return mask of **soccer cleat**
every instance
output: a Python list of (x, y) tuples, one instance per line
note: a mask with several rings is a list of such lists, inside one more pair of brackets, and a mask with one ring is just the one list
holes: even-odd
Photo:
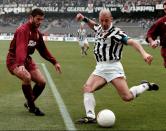
[(157, 84), (148, 82), (147, 80), (143, 80), (142, 79), (141, 84), (147, 83), (149, 87), (148, 91), (154, 90), (155, 91), (159, 90), (159, 86)]
[(44, 112), (41, 111), (38, 107), (30, 108), (27, 103), (24, 103), (24, 107), (27, 108), (30, 113), (34, 113), (36, 116), (44, 116), (45, 115)]
[(33, 113), (37, 116), (44, 116), (45, 115), (44, 112), (43, 112), (37, 107), (33, 108), (35, 109), (29, 109), (29, 112), (32, 113)]
[(98, 122), (96, 120), (96, 118), (86, 117), (85, 117), (78, 119), (76, 122), (76, 124), (83, 124), (94, 123)]

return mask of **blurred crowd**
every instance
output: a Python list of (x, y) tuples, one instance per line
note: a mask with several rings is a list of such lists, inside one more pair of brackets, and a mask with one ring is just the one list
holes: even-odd
[[(164, 1), (162, 0), (0, 0), (0, 3), (7, 4), (17, 4), (15, 3), (24, 4), (32, 4), (43, 6), (55, 6), (59, 5), (64, 6), (72, 6), (76, 5), (78, 6), (87, 5), (87, 3), (92, 3), (96, 6), (102, 6), (110, 4), (114, 5), (119, 4), (126, 4), (145, 5), (151, 5), (161, 3)], [(70, 17), (64, 18), (66, 17), (56, 17), (54, 15), (50, 16), (46, 16), (44, 22), (41, 27), (41, 30), (45, 32), (54, 32), (56, 29), (55, 34), (58, 32), (63, 32), (63, 35), (73, 36), (75, 35), (69, 31), (73, 30), (74, 33), (75, 31), (75, 30), (79, 28), (79, 23), (76, 22), (74, 18)], [(143, 30), (147, 30), (153, 23), (157, 18), (135, 18), (129, 17), (131, 18), (115, 18), (114, 20), (114, 24), (119, 25), (117, 26), (132, 26), (136, 28), (139, 27), (143, 29)], [(16, 27), (24, 23), (27, 19), (24, 15), (13, 15), (8, 14), (4, 15), (1, 15), (0, 20), (0, 33), (3, 31), (2, 27), (9, 27), (7, 28), (14, 27), (11, 32), (14, 32)], [(93, 36), (93, 35), (90, 31), (88, 35), (89, 36)], [(67, 32), (65, 31), (70, 30)], [(123, 24), (124, 21), (124, 25)]]
[[(69, 18), (58, 18), (53, 16), (51, 17), (46, 17), (44, 21), (41, 26), (40, 30), (43, 32), (48, 32), (48, 34), (64, 35), (71, 36), (75, 36), (78, 28), (79, 28), (80, 24), (79, 23), (75, 21), (75, 19), (71, 17)], [(134, 27), (133, 30), (134, 28), (138, 29), (138, 28), (144, 31), (146, 31), (154, 22), (157, 18), (117, 18), (113, 20), (114, 24), (114, 25), (124, 27)], [(9, 15), (3, 15), (3, 17), (0, 17), (0, 33), (5, 30), (10, 33), (11, 31), (6, 30), (9, 29), (12, 27), (14, 27), (12, 31), (13, 33), (17, 27), (25, 22), (26, 22), (27, 19), (25, 17), (17, 15), (13, 16)], [(88, 31), (88, 34), (86, 34), (90, 37), (94, 35), (93, 34), (92, 31)], [(7, 27), (2, 29), (4, 30), (1, 30), (2, 27)], [(96, 21), (98, 21), (97, 18)], [(127, 30), (129, 29), (124, 29)], [(132, 32), (131, 30), (130, 32)], [(133, 35), (132, 33), (131, 35)]]
[(154, 5), (159, 4), (163, 2), (163, 0), (0, 0), (0, 4), (32, 4), (40, 6), (75, 6), (73, 5), (82, 6), (86, 6), (88, 4), (93, 4), (95, 6), (101, 6), (109, 4), (115, 5), (120, 4), (124, 5), (124, 4), (128, 3), (138, 5)]

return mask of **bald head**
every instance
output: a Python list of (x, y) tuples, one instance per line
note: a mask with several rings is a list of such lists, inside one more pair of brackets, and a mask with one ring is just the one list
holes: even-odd
[(104, 30), (108, 30), (110, 27), (112, 23), (112, 15), (110, 11), (107, 9), (105, 8), (101, 10), (99, 14), (99, 21), (103, 29)]
[(112, 17), (112, 15), (109, 9), (104, 8), (100, 11), (99, 16), (99, 17), (103, 15), (109, 16)]

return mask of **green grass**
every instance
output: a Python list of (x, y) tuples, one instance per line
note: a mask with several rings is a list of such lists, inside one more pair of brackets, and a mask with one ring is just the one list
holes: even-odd
[[(122, 101), (118, 95), (114, 87), (110, 84), (104, 87), (102, 90), (95, 92), (96, 103), (97, 103), (96, 109), (96, 113), (103, 109), (107, 108), (112, 110), (115, 114), (117, 119), (114, 127), (110, 128), (106, 128), (102, 129), (97, 124), (83, 125), (75, 125), (78, 130), (150, 130), (166, 130), (166, 118), (165, 120), (166, 112), (165, 96), (166, 92), (165, 87), (166, 83), (165, 79), (166, 73), (163, 67), (159, 49), (153, 50), (146, 46), (143, 47), (154, 56), (154, 61), (150, 66), (145, 63), (137, 52), (132, 48), (126, 45), (124, 48), (122, 61), (126, 74), (129, 87), (139, 84), (140, 81), (144, 79), (158, 83), (160, 86), (160, 90), (157, 92), (146, 92), (137, 98), (133, 101), (128, 103)], [(45, 90), (37, 101), (37, 105), (43, 109), (47, 115), (43, 117), (36, 117), (29, 113), (24, 109), (23, 104), (25, 100), (21, 90), (21, 82), (15, 77), (9, 74), (6, 68), (5, 63), (6, 56), (9, 45), (7, 41), (0, 41), (0, 111), (0, 130), (66, 130), (66, 128), (62, 117), (59, 111), (57, 103), (54, 99), (48, 83)], [(48, 42), (47, 46), (52, 53), (57, 59), (61, 63), (62, 69), (62, 75), (58, 75), (54, 68), (51, 64), (40, 57), (38, 53), (34, 54), (33, 57), (37, 62), (46, 64), (49, 71), (57, 87), (72, 118), (73, 122), (79, 118), (85, 115), (83, 103), (82, 88), (83, 85), (94, 68), (95, 66), (95, 62), (92, 51), (93, 49), (92, 45), (87, 57), (82, 57), (80, 54), (80, 50), (79, 45), (75, 43), (53, 42)], [(42, 70), (40, 63), (39, 66)]]

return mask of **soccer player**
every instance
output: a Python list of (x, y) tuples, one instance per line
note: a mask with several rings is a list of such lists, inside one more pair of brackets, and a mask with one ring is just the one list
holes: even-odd
[[(30, 14), (29, 19), (26, 23), (17, 28), (16, 32), (15, 32), (13, 40), (11, 41), (9, 50), (6, 61), (7, 67), (11, 74), (12, 74), (19, 78), (22, 82), (22, 90), (25, 97), (27, 101), (24, 105), (29, 111), (30, 113), (34, 113), (37, 116), (41, 116), (46, 115), (35, 105), (35, 101), (39, 96), (42, 92), (45, 87), (46, 81), (43, 74), (41, 72), (34, 61), (31, 56), (34, 52), (35, 48), (43, 58), (49, 61), (54, 65), (57, 72), (61, 73), (61, 67), (57, 60), (52, 56), (46, 47), (45, 42), (44, 44), (43, 38), (41, 33), (38, 29), (44, 19), (44, 13), (41, 9), (37, 8), (33, 10), (32, 10)], [(31, 81), (35, 82), (35, 84), (32, 91), (31, 85)]]
[[(154, 49), (160, 45), (161, 47), (161, 55), (163, 59), (164, 63), (164, 67), (166, 68), (166, 16), (164, 16), (160, 18), (150, 27), (151, 28), (147, 31), (147, 35), (146, 40), (153, 49), (154, 47)], [(164, 12), (166, 15), (166, 2), (165, 0), (163, 4)], [(160, 43), (159, 40), (157, 40), (158, 36), (160, 39)]]
[(78, 35), (78, 41), (81, 48), (81, 55), (87, 55), (87, 51), (89, 48), (89, 44), (87, 40), (86, 31), (81, 23), (79, 30), (78, 28), (78, 33), (77, 31)]
[(123, 100), (127, 102), (132, 100), (145, 91), (157, 90), (159, 89), (158, 85), (154, 84), (155, 83), (150, 83), (147, 81), (142, 81), (140, 85), (134, 86), (129, 89), (127, 83), (123, 67), (120, 61), (123, 47), (125, 45), (129, 45), (131, 46), (139, 52), (144, 60), (150, 65), (153, 59), (151, 55), (146, 52), (140, 44), (128, 36), (120, 29), (112, 25), (112, 16), (110, 11), (104, 8), (100, 11), (99, 16), (99, 23), (101, 24), (97, 24), (80, 13), (77, 14), (76, 19), (78, 21), (83, 21), (88, 24), (89, 27), (94, 30), (96, 34), (95, 37), (95, 42), (94, 53), (96, 60), (97, 64), (95, 69), (89, 77), (84, 86), (83, 85), (84, 99), (84, 104), (86, 115), (86, 116), (76, 121), (76, 123), (95, 123), (96, 121), (95, 110), (95, 99), (93, 93), (97, 90), (102, 88), (108, 83), (112, 83), (112, 84), (116, 89), (118, 93), (122, 99)]

